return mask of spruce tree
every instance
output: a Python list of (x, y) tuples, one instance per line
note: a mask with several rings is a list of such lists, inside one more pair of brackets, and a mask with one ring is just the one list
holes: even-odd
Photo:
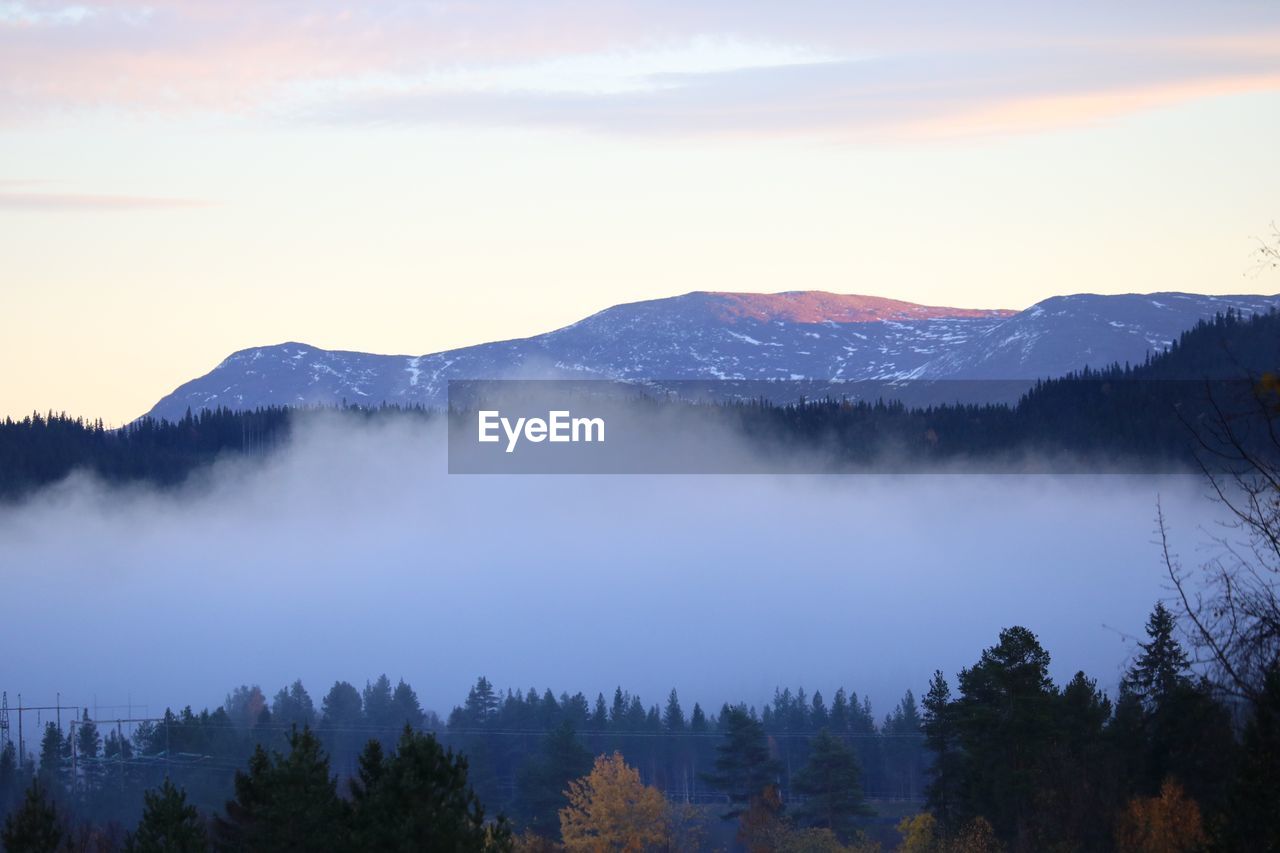
[(0, 751), (0, 815), (7, 815), (13, 802), (16, 798), (18, 787), (18, 770), (16, 760), (16, 750), (12, 741), (6, 740)]
[(367, 723), (375, 729), (393, 735), (398, 726), (393, 720), (392, 699), (392, 689), (390, 681), (384, 672), (371, 684), (367, 682), (362, 694), (364, 716)]
[(882, 749), (886, 779), (886, 788), (893, 796), (910, 797), (919, 788), (919, 778), (923, 774), (920, 714), (913, 692), (908, 690), (893, 712), (888, 716), (882, 729)]
[(77, 728), (76, 736), (78, 756), (81, 759), (93, 759), (98, 757), (102, 742), (96, 724), (91, 720), (87, 707), (83, 711), (82, 719)]
[(1132, 697), (1141, 708), (1139, 757), (1136, 768), (1137, 794), (1155, 797), (1168, 777), (1175, 778), (1200, 806), (1212, 812), (1226, 805), (1226, 781), (1233, 773), (1237, 747), (1234, 729), (1229, 713), (1214, 697), (1210, 685), (1192, 678), (1188, 657), (1175, 636), (1176, 623), (1173, 615), (1158, 602), (1146, 623), (1147, 642), (1138, 644), (1142, 650), (1122, 682), (1125, 694)]
[(591, 718), (591, 728), (598, 733), (602, 733), (606, 731), (608, 727), (608, 708), (602, 693), (599, 693), (595, 703)]
[(1256, 700), (1243, 734), (1243, 745), (1240, 770), (1234, 784), (1226, 823), (1227, 849), (1246, 850), (1280, 850), (1280, 669), (1273, 668), (1268, 674), (1260, 697)]
[(798, 814), (810, 825), (828, 829), (843, 837), (850, 837), (855, 831), (855, 822), (858, 817), (870, 813), (863, 799), (861, 769), (853, 752), (824, 728), (810, 742), (809, 762), (795, 775), (792, 788), (807, 799)]
[(167, 776), (159, 789), (144, 792), (144, 810), (136, 830), (126, 838), (125, 853), (202, 853), (208, 849), (208, 840), (205, 826), (196, 808), (187, 802), (185, 791), (176, 788)]
[(259, 744), (250, 759), (248, 772), (237, 771), (234, 782), (235, 798), (227, 803), (225, 817), (218, 818), (215, 825), (217, 846), (222, 850), (261, 853), (287, 853), (345, 851), (350, 849), (348, 806), (338, 797), (336, 783), (318, 739), (309, 729), (290, 733), (288, 756), (275, 752), (270, 754)]
[(388, 759), (376, 741), (370, 741), (361, 757), (358, 777), (352, 783), (354, 849), (386, 851), (390, 853), (428, 850), (455, 851), (460, 853), (509, 851), (512, 841), (505, 819), (486, 825), (484, 809), (467, 780), (467, 759), (441, 747), (433, 735), (415, 732), (406, 726), (394, 753)]
[(725, 707), (720, 722), (724, 736), (717, 750), (714, 773), (705, 775), (704, 780), (727, 796), (730, 808), (723, 816), (726, 820), (737, 818), (750, 804), (753, 799), (761, 796), (766, 789), (777, 784), (780, 767), (777, 761), (771, 758), (764, 730), (759, 721), (750, 715), (744, 707)]
[(679, 701), (676, 689), (672, 687), (667, 703), (662, 722), (667, 732), (679, 733), (684, 731), (686, 723), (684, 714)]
[(62, 733), (55, 722), (47, 722), (41, 741), (39, 761), (39, 777), (45, 790), (54, 791), (61, 789), (63, 776), (64, 758), (68, 751)]
[(690, 731), (697, 733), (705, 732), (708, 726), (705, 714), (699, 703), (695, 703), (690, 720)]
[(0, 833), (0, 846), (9, 853), (54, 853), (60, 846), (65, 836), (60, 818), (55, 804), (47, 798), (43, 784), (36, 778), (28, 788), (21, 807), (7, 818)]
[(821, 692), (816, 690), (811, 701), (810, 722), (815, 729), (820, 731), (829, 727), (830, 721), (830, 716)]
[(578, 742), (572, 723), (566, 721), (543, 738), (540, 753), (527, 761), (518, 776), (517, 785), (520, 803), (520, 812), (529, 828), (541, 835), (553, 838), (559, 829), (559, 810), (567, 805), (565, 793), (571, 781), (587, 775), (592, 769), (593, 755)]
[(1138, 644), (1142, 651), (1125, 678), (1125, 685), (1149, 710), (1160, 704), (1165, 699), (1189, 685), (1189, 659), (1174, 635), (1176, 624), (1173, 614), (1158, 601), (1146, 623), (1147, 642)]
[(845, 689), (841, 687), (837, 691), (833, 699), (829, 715), (829, 729), (838, 736), (846, 734), (849, 727), (849, 705)]

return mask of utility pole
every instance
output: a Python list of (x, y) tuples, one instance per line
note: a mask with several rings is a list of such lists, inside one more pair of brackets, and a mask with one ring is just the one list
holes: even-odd
[(119, 719), (116, 721), (117, 729), (117, 747), (118, 777), (121, 791), (125, 789), (124, 779), (124, 757), (125, 745), (122, 733), (122, 723)]
[(77, 766), (77, 747), (76, 726), (77, 720), (74, 716), (70, 724), (68, 737), (69, 737), (71, 748), (71, 785), (73, 789), (77, 786), (78, 779)]
[(18, 724), (19, 736), (18, 741), (19, 745), (18, 752), (18, 762), (20, 770), (23, 767), (25, 758), (25, 746), (23, 736), (23, 711), (22, 707), (21, 694), (17, 694), (18, 714)]

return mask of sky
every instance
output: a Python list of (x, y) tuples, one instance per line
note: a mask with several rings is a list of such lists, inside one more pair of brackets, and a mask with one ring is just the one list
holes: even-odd
[(53, 409), (123, 423), (239, 348), (296, 340), (327, 348), (413, 354), (550, 330), (613, 304), (703, 289), (764, 292), (815, 288), (955, 306), (1021, 308), (1057, 293), (1189, 290), (1207, 293), (1276, 292), (1275, 281), (1253, 275), (1250, 251), (1280, 215), (1280, 5), (1269, 2), (909, 2), (502, 0), (343, 3), (332, 0), (102, 0), (79, 3), (0, 0), (0, 417)]

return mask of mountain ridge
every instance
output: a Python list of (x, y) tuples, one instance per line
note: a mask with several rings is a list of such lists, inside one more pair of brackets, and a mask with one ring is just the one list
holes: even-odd
[(782, 380), (1031, 379), (1058, 376), (1083, 367), (1138, 360), (1163, 349), (1197, 321), (1231, 309), (1247, 314), (1280, 306), (1280, 295), (1211, 296), (1176, 292), (1110, 295), (1084, 293), (1050, 297), (1021, 311), (924, 306), (882, 297), (810, 291), (752, 294), (696, 290), (683, 295), (614, 305), (550, 332), (414, 356), (325, 349), (297, 341), (238, 350), (208, 373), (181, 385), (147, 412), (152, 417), (174, 420), (190, 409), (353, 403), (443, 406), (448, 380), (507, 378), (595, 378), (633, 381), (698, 379)]

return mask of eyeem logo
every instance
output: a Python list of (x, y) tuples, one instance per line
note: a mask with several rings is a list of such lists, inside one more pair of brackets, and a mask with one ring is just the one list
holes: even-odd
[(514, 423), (496, 410), (482, 410), (478, 413), (478, 441), (482, 443), (498, 443), (502, 437), (499, 431), (505, 434), (507, 445), (504, 451), (511, 454), (522, 437), (529, 442), (537, 443), (548, 441), (555, 443), (570, 442), (604, 442), (604, 419), (597, 417), (593, 418), (573, 417), (568, 410), (549, 410), (547, 419), (518, 417)]

